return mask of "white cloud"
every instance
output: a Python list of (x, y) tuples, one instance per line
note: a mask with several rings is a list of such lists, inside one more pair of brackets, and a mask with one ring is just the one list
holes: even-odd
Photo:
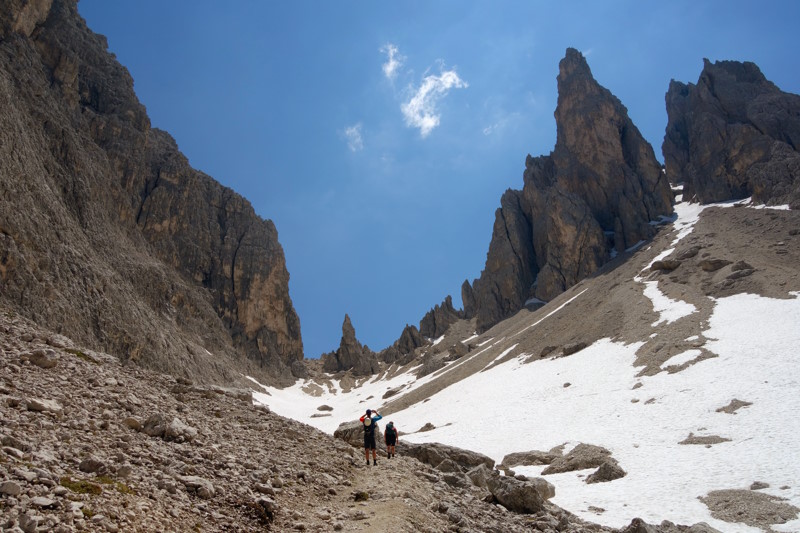
[(499, 132), (507, 127), (513, 121), (518, 120), (521, 116), (519, 112), (512, 112), (506, 114), (502, 116), (493, 123), (483, 128), (482, 132), (486, 136), (492, 135)]
[(382, 65), (382, 69), (385, 75), (389, 80), (393, 80), (397, 75), (398, 70), (403, 66), (406, 58), (399, 54), (397, 47), (390, 43), (388, 43), (379, 49), (379, 50), (387, 55), (387, 61)]
[(354, 152), (363, 150), (364, 146), (362, 131), (362, 125), (360, 122), (352, 126), (347, 127), (344, 131), (344, 136), (347, 142), (349, 149)]
[(465, 88), (469, 85), (458, 76), (454, 69), (449, 71), (444, 71), (439, 76), (431, 75), (425, 77), (420, 86), (409, 100), (400, 106), (407, 126), (419, 128), (421, 136), (424, 138), (428, 136), (432, 130), (440, 124), (440, 116), (435, 105), (448, 93), (451, 88)]

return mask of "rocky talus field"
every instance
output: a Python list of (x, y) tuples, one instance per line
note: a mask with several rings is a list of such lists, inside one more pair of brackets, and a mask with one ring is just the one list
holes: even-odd
[[(500, 476), (482, 465), (469, 473), (475, 484), (454, 472), (469, 453), (450, 449), (452, 456), (436, 468), (409, 456), (401, 438), (397, 457), (388, 460), (383, 453), (376, 466), (365, 466), (361, 450), (301, 423), (286, 419), (253, 404), (250, 390), (198, 386), (130, 365), (123, 367), (115, 357), (85, 349), (65, 337), (41, 329), (9, 311), (0, 311), (0, 438), (0, 530), (12, 532), (121, 531), (485, 531), (504, 532), (527, 531), (570, 532), (615, 530), (584, 522), (546, 501), (548, 489), (528, 480)], [(657, 527), (634, 521), (624, 532), (714, 531), (701, 524), (688, 528), (665, 523)], [(414, 454), (429, 461), (439, 451)], [(532, 506), (521, 512), (510, 511), (515, 505)]]

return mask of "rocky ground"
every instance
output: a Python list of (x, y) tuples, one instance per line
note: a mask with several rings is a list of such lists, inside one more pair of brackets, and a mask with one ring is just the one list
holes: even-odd
[[(614, 531), (584, 522), (538, 497), (539, 511), (512, 512), (451, 466), (464, 455), (457, 451), (437, 468), (411, 457), (401, 442), (395, 459), (380, 458), (377, 466), (366, 466), (360, 450), (301, 423), (289, 420), (253, 405), (249, 391), (195, 386), (188, 382), (120, 363), (113, 357), (83, 349), (65, 337), (44, 331), (7, 311), (0, 311), (0, 441), (0, 531), (303, 531), (553, 531)], [(711, 531), (699, 525), (689, 529), (665, 523), (656, 528), (635, 522), (626, 531)], [(483, 465), (480, 469), (489, 484), (509, 483), (530, 487), (532, 482), (499, 478)], [(419, 450), (415, 454), (429, 461), (434, 451)]]

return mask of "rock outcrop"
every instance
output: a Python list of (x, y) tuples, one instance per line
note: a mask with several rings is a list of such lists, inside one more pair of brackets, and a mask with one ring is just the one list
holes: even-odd
[(453, 306), (452, 302), (452, 298), (449, 294), (440, 305), (437, 305), (427, 313), (420, 322), (419, 331), (424, 337), (431, 339), (435, 339), (445, 334), (450, 325), (463, 317), (463, 313), (456, 310)]
[(672, 213), (672, 192), (653, 151), (628, 116), (625, 108), (617, 98), (595, 81), (583, 56), (575, 49), (569, 49), (559, 65), (558, 104), (556, 109), (557, 139), (554, 151), (549, 156), (527, 157), (523, 191), (509, 190), (501, 197), (501, 206), (497, 211), (485, 267), (479, 279), (461, 288), (466, 317), (477, 316), (477, 330), (483, 331), (519, 310), (532, 297), (548, 301), (598, 269), (616, 252), (621, 252), (654, 235), (652, 222)]
[(662, 148), (669, 181), (684, 184), (684, 199), (707, 203), (752, 197), (754, 202), (776, 205), (788, 204), (795, 209), (800, 208), (800, 96), (783, 92), (766, 78), (755, 64), (749, 62), (723, 61), (712, 63), (705, 58), (703, 70), (696, 85), (671, 81), (666, 97), (668, 124)]
[(369, 375), (378, 372), (380, 368), (376, 354), (367, 347), (361, 344), (356, 337), (355, 330), (348, 315), (346, 313), (342, 327), (342, 336), (339, 347), (336, 351), (323, 354), (321, 358), (324, 372), (335, 372), (351, 370), (354, 375)]
[(168, 133), (151, 128), (146, 112), (134, 94), (132, 77), (107, 50), (106, 39), (91, 32), (78, 14), (75, 0), (4, 1), (0, 9), (0, 101), (4, 102), (0, 126), (0, 300), (20, 314), (96, 348), (155, 369), (204, 380), (232, 380), (244, 370), (285, 382), (291, 378), (291, 366), (303, 358), (300, 324), (290, 298), (284, 256), (273, 222), (261, 219), (245, 199), (190, 166)]
[(416, 326), (407, 324), (397, 341), (391, 346), (383, 350), (378, 354), (378, 358), (388, 364), (396, 363), (400, 365), (405, 365), (412, 361), (416, 355), (417, 349), (429, 345), (429, 342), (423, 338)]

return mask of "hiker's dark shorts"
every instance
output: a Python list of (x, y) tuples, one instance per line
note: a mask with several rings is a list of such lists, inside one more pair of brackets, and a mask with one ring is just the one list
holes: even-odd
[(376, 449), (375, 436), (374, 434), (370, 435), (365, 435), (364, 438), (364, 445), (365, 449)]
[(389, 446), (395, 446), (396, 444), (396, 436), (395, 438), (391, 438), (387, 437), (386, 440), (386, 445)]

